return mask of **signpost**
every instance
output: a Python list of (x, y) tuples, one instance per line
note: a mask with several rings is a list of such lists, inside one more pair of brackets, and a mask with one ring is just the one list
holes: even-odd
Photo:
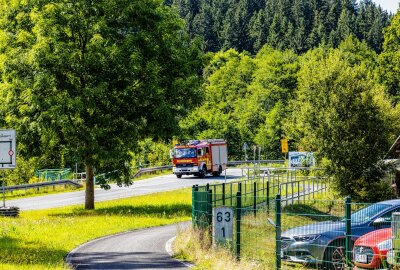
[(218, 208), (213, 208), (213, 225), (214, 223), (213, 230), (213, 243), (216, 244), (224, 243), (229, 242), (233, 240), (233, 209), (228, 207), (216, 207)]
[(247, 161), (248, 157), (247, 155), (247, 151), (249, 148), (247, 143), (245, 142), (244, 141), (243, 148), (245, 157), (245, 161)]
[[(16, 131), (14, 130), (0, 130), (0, 169), (4, 170), (5, 169), (14, 169), (16, 166)], [(2, 188), (3, 190), (3, 208), (5, 208), (5, 174), (3, 170)]]

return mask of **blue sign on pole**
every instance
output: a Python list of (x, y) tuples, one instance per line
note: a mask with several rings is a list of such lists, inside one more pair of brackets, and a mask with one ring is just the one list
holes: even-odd
[(309, 167), (314, 166), (316, 165), (316, 161), (313, 152), (289, 152), (289, 167)]

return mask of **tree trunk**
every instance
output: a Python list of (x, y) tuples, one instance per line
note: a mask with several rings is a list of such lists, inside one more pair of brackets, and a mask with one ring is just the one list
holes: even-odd
[(87, 163), (85, 167), (86, 173), (86, 182), (85, 201), (85, 208), (86, 210), (90, 210), (95, 208), (94, 203), (94, 174), (93, 165), (89, 163)]

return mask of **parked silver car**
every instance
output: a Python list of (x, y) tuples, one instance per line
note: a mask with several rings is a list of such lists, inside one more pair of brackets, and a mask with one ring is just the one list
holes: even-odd
[[(332, 221), (320, 222), (304, 226), (293, 228), (283, 232), (281, 236), (281, 257), (283, 260), (300, 263), (321, 265), (325, 269), (344, 269), (345, 255), (345, 220)], [(391, 214), (396, 211), (400, 211), (400, 200), (396, 199), (373, 204), (356, 212), (351, 215), (351, 233), (353, 242), (362, 235), (377, 229), (390, 227)]]

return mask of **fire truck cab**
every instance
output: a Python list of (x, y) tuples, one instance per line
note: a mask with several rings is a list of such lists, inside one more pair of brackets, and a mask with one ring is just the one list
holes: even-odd
[(179, 179), (184, 175), (194, 175), (202, 178), (211, 172), (214, 176), (218, 176), (226, 169), (227, 163), (227, 143), (222, 139), (209, 139), (205, 140), (193, 140), (189, 141), (185, 144), (177, 144), (171, 151), (171, 155), (173, 166), (173, 172)]

